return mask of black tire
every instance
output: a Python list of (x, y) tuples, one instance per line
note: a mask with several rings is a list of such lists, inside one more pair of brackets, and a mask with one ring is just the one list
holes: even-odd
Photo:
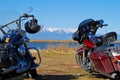
[(38, 77), (37, 70), (36, 69), (32, 69), (31, 71), (30, 69), (30, 74), (33, 79), (37, 79)]
[[(79, 55), (77, 54), (75, 55), (76, 61), (78, 65), (79, 66), (85, 70), (86, 71), (90, 73), (94, 72), (95, 71), (93, 66), (91, 62), (88, 57), (87, 59), (87, 63), (89, 60), (89, 63), (87, 64), (84, 64), (83, 59), (83, 55)], [(91, 66), (89, 65), (90, 68), (88, 68), (88, 64), (90, 64), (91, 64)]]

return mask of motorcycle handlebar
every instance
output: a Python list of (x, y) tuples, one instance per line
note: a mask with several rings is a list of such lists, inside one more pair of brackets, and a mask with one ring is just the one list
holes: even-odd
[[(18, 29), (21, 29), (21, 21), (24, 20), (26, 19), (24, 18), (29, 18), (29, 17), (33, 19), (34, 19), (34, 15), (30, 15), (25, 13), (16, 20), (10, 22), (4, 25), (0, 26), (0, 30), (4, 33), (2, 34), (5, 34), (5, 32), (2, 28), (6, 27), (11, 24), (16, 22), (17, 24)], [(25, 19), (22, 19), (23, 18)]]
[(30, 15), (25, 13), (23, 15), (19, 17), (19, 19), (24, 18), (28, 18), (29, 17), (34, 18), (34, 15)]
[(18, 29), (22, 28), (21, 27), (21, 24), (22, 18), (29, 18), (29, 17), (33, 19), (34, 19), (34, 15), (30, 15), (25, 13), (23, 15), (19, 17), (18, 22)]
[(99, 24), (95, 27), (101, 27), (102, 28), (104, 26), (108, 26), (108, 24)]
[(21, 18), (25, 18), (32, 17), (30, 18), (34, 19), (34, 15), (23, 14), (23, 15), (19, 17), (19, 19), (12, 21), (6, 24), (1, 26), (0, 29), (5, 27), (9, 25), (18, 21), (19, 21), (19, 24), (22, 20), (26, 20)]

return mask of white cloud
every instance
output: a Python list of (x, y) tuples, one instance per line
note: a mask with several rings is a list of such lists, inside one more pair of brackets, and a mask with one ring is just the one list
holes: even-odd
[(48, 27), (43, 27), (42, 31), (45, 32), (46, 31), (53, 32), (57, 32), (55, 31), (59, 32), (63, 32), (64, 31), (66, 33), (72, 33), (76, 31), (76, 29), (69, 28), (67, 29), (58, 28)]

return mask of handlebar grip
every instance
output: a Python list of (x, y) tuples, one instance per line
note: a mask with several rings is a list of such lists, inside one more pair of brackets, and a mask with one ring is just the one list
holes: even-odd
[(25, 13), (20, 17), (32, 17), (33, 19), (34, 15), (29, 15)]
[(104, 24), (101, 26), (108, 26), (108, 24)]
[(97, 25), (102, 28), (104, 26), (108, 26), (108, 24), (99, 24), (101, 25)]

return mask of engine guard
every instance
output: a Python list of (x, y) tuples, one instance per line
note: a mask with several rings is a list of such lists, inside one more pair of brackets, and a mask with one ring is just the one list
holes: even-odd
[(33, 54), (36, 56), (37, 56), (37, 62), (33, 61), (36, 63), (33, 65), (32, 65), (31, 69), (34, 69), (38, 67), (39, 65), (40, 67), (41, 62), (41, 58), (39, 50), (36, 48), (32, 47), (27, 49), (29, 50), (29, 51), (31, 55), (33, 60), (36, 60), (36, 57), (34, 57)]

